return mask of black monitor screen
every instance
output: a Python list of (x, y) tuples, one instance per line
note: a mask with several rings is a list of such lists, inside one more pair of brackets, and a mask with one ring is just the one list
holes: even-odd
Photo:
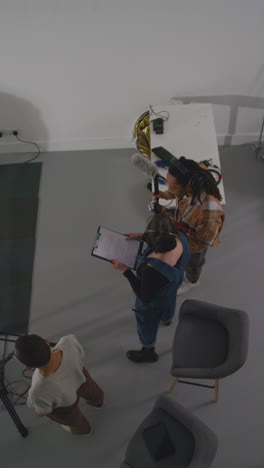
[(167, 431), (165, 426), (162, 422), (158, 424), (154, 425), (145, 429), (142, 434), (146, 445), (150, 453), (155, 460), (160, 460), (166, 457), (173, 455), (175, 452), (175, 450)]
[(28, 333), (29, 318), (30, 314), (32, 284), (36, 237), (36, 230), (38, 214), (39, 192), (42, 162), (31, 164), (14, 164), (0, 165), (0, 211), (1, 215), (0, 232), (0, 334), (8, 335)]

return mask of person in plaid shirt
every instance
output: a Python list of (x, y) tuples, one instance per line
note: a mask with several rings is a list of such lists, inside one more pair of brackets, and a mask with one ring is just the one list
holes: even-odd
[[(173, 161), (169, 167), (167, 178), (168, 190), (161, 192), (152, 198), (162, 198), (167, 200), (176, 199), (176, 208), (174, 216), (175, 224), (177, 229), (181, 229), (187, 236), (190, 245), (191, 257), (185, 269), (185, 279), (181, 286), (178, 290), (178, 294), (183, 294), (199, 284), (199, 279), (205, 260), (206, 253), (209, 246), (213, 247), (220, 244), (219, 235), (222, 229), (224, 221), (224, 213), (220, 202), (222, 198), (214, 178), (204, 165), (197, 163), (182, 156), (179, 160)], [(170, 217), (171, 215), (168, 210), (163, 209)]]

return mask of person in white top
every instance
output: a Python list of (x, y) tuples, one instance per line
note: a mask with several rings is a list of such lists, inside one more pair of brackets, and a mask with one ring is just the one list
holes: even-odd
[(52, 351), (46, 340), (35, 334), (20, 336), (15, 343), (14, 355), (19, 361), (28, 367), (35, 369), (32, 379), (32, 384), (29, 391), (27, 403), (29, 407), (33, 408), (36, 415), (41, 417), (46, 416), (55, 421), (61, 424), (63, 428), (74, 434), (89, 434), (91, 430), (90, 424), (86, 417), (82, 414), (78, 406), (80, 397), (86, 399), (87, 403), (96, 407), (102, 407), (104, 399), (104, 393), (101, 388), (97, 385), (83, 365), (84, 351), (80, 343), (74, 335), (69, 335), (62, 337)]

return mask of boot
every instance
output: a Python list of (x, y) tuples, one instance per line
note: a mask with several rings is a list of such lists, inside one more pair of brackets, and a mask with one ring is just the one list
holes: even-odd
[(141, 350), (131, 350), (127, 351), (127, 358), (132, 361), (140, 363), (141, 362), (156, 362), (159, 358), (156, 352), (154, 347), (148, 348), (143, 346)]

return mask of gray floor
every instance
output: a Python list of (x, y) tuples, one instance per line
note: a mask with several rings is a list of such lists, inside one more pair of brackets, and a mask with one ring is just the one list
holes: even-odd
[[(157, 346), (161, 359), (153, 365), (136, 365), (126, 360), (125, 351), (138, 345), (134, 319), (132, 311), (133, 294), (126, 279), (109, 264), (91, 257), (90, 253), (95, 232), (99, 224), (122, 232), (143, 230), (149, 213), (146, 206), (151, 194), (145, 188), (147, 180), (130, 163), (131, 150), (49, 153), (41, 156), (44, 163), (41, 187), (30, 331), (55, 340), (68, 333), (75, 333), (86, 350), (85, 364), (107, 395), (105, 408), (100, 411), (83, 406), (84, 412), (90, 417), (95, 429), (93, 436), (72, 436), (45, 418), (38, 419), (25, 407), (18, 407), (19, 414), (31, 431), (27, 439), (21, 438), (6, 412), (0, 413), (0, 442), (1, 466), (7, 468), (17, 466), (24, 468), (54, 466), (72, 467), (87, 466), (94, 468), (118, 468), (123, 458), (128, 441), (140, 422), (147, 414), (160, 393), (166, 390), (170, 384), (171, 346), (179, 308), (185, 297), (207, 300), (221, 305), (244, 309), (249, 313), (251, 324), (249, 357), (246, 365), (234, 375), (221, 381), (219, 404), (212, 404), (212, 390), (180, 385), (176, 386), (174, 393), (180, 403), (191, 410), (218, 434), (219, 448), (213, 468), (255, 468), (264, 466), (263, 439), (264, 428), (263, 415), (264, 379), (262, 373), (262, 363), (264, 352), (262, 291), (264, 274), (263, 261), (263, 185), (264, 160), (256, 160), (250, 145), (221, 149), (221, 158), (226, 194), (226, 223), (221, 246), (210, 251), (199, 288), (179, 300), (173, 327), (160, 329)], [(12, 381), (22, 369), (17, 362), (10, 362), (6, 374)], [(23, 161), (24, 155), (3, 157), (0, 163)]]

